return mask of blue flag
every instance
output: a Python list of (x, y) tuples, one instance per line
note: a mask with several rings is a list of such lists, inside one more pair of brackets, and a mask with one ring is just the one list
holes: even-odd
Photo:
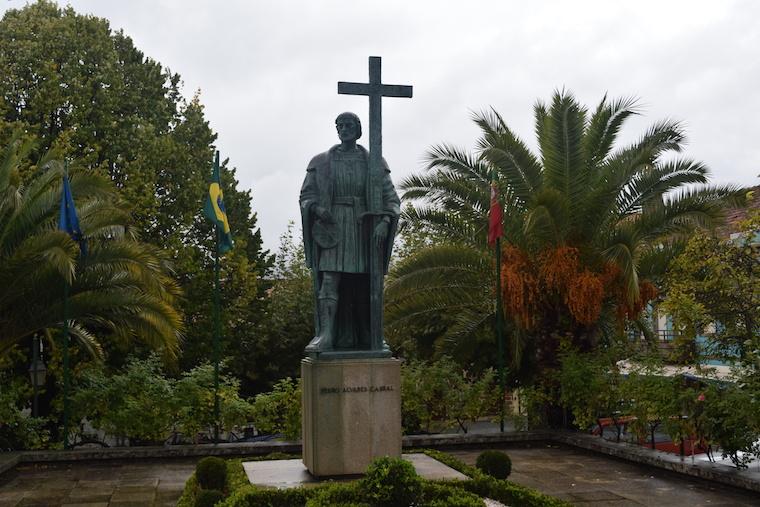
[(70, 235), (71, 238), (79, 243), (82, 255), (86, 255), (86, 243), (82, 234), (69, 184), (68, 175), (64, 173), (62, 192), (60, 206), (59, 221), (58, 228)]

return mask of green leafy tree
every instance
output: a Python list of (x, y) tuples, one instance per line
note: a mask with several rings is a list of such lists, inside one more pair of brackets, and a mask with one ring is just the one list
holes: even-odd
[(303, 356), (303, 350), (313, 336), (314, 328), (314, 316), (313, 285), (311, 273), (306, 264), (301, 240), (294, 238), (294, 224), (290, 223), (287, 230), (280, 238), (280, 246), (273, 267), (256, 325), (240, 338), (238, 344), (239, 356), (229, 358), (231, 370), (244, 379), (243, 390), (248, 395), (271, 390), (274, 384), (282, 378), (300, 376), (300, 362)]
[(611, 351), (599, 351), (583, 354), (572, 348), (566, 347), (560, 350), (561, 366), (559, 370), (560, 400), (564, 406), (569, 408), (572, 412), (575, 424), (578, 428), (587, 429), (597, 422), (597, 418), (614, 416), (616, 411), (622, 409), (621, 402), (620, 388), (621, 378), (616, 363), (618, 355)]
[(8, 9), (0, 22), (0, 64), (6, 70), (0, 82), (1, 110), (5, 122), (20, 124), (39, 139), (39, 153), (44, 153), (53, 146), (59, 146), (70, 156), (82, 160), (83, 164), (107, 173), (143, 217), (153, 216), (157, 199), (150, 193), (156, 183), (155, 157), (164, 148), (162, 140), (177, 115), (179, 76), (164, 69), (159, 63), (144, 56), (123, 32), (112, 32), (106, 19), (77, 14), (71, 7), (62, 9), (52, 2), (41, 0), (20, 9)]
[[(700, 355), (718, 357), (724, 360), (742, 362), (753, 368), (759, 368), (754, 363), (760, 349), (760, 255), (757, 248), (757, 236), (760, 229), (760, 213), (756, 212), (743, 225), (741, 233), (733, 240), (721, 239), (703, 234), (696, 235), (689, 241), (685, 250), (674, 262), (667, 276), (667, 295), (661, 307), (672, 317), (683, 349), (693, 352), (685, 355), (693, 362), (698, 362)], [(706, 350), (697, 350), (695, 342), (698, 334), (709, 334)]]
[(138, 341), (173, 358), (177, 355), (182, 321), (176, 303), (180, 291), (171, 277), (166, 258), (158, 248), (138, 241), (130, 231), (128, 210), (105, 179), (75, 166), (71, 169), (71, 187), (78, 210), (82, 232), (87, 243), (87, 255), (80, 255), (80, 246), (57, 227), (63, 172), (61, 162), (44, 159), (30, 170), (34, 176), (24, 185), (21, 180), (19, 168), (34, 144), (17, 133), (0, 154), (0, 316), (0, 354), (34, 333), (61, 327), (62, 322), (64, 285), (70, 285), (68, 314), (71, 333), (96, 357), (101, 357), (104, 342), (124, 349)]
[(429, 149), (427, 173), (409, 177), (399, 184), (404, 198), (417, 202), (402, 215), (406, 222), (422, 223), (447, 236), (449, 241), (421, 249), (397, 264), (386, 286), (387, 325), (401, 333), (409, 320), (431, 315), (454, 319), (437, 339), (450, 348), (463, 341), (477, 342), (482, 335), (492, 341), (494, 320), (493, 258), (486, 244), (491, 178), (495, 174), (505, 218), (501, 273), (504, 307), (509, 323), (507, 354), (512, 374), (529, 382), (535, 370), (556, 367), (560, 337), (568, 336), (572, 344), (584, 352), (618, 336), (626, 319), (644, 325), (637, 317), (647, 301), (653, 298), (668, 262), (679, 252), (683, 239), (696, 228), (717, 224), (727, 203), (739, 204), (743, 195), (734, 187), (706, 186), (708, 170), (703, 164), (686, 158), (669, 157), (682, 151), (684, 136), (680, 123), (669, 121), (656, 122), (639, 140), (626, 147), (614, 149), (617, 134), (627, 118), (638, 113), (634, 100), (602, 100), (592, 112), (581, 106), (569, 92), (555, 92), (550, 105), (539, 102), (534, 107), (539, 153), (533, 154), (495, 110), (473, 115), (481, 134), (474, 154), (446, 143)]
[[(179, 365), (186, 370), (211, 357), (213, 268), (213, 236), (210, 226), (199, 213), (205, 197), (216, 136), (206, 120), (198, 94), (188, 101), (179, 92), (180, 76), (143, 54), (122, 31), (113, 31), (106, 19), (76, 13), (71, 7), (61, 8), (52, 2), (41, 0), (20, 9), (8, 9), (0, 22), (0, 64), (5, 71), (0, 78), (0, 140), (8, 139), (14, 129), (21, 128), (39, 141), (30, 158), (35, 161), (51, 148), (93, 172), (107, 176), (117, 188), (121, 197), (131, 205), (131, 233), (168, 252), (185, 295), (180, 304), (189, 324)], [(222, 305), (230, 313), (224, 313), (223, 355), (236, 354), (235, 346), (258, 320), (264, 285), (258, 282), (271, 261), (263, 250), (249, 191), (238, 190), (235, 170), (225, 162), (221, 170), (225, 197), (236, 246), (222, 262)], [(24, 184), (33, 172), (30, 162), (19, 169)]]

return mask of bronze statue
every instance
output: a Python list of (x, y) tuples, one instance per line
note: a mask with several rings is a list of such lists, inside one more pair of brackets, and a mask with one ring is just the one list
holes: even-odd
[[(345, 357), (356, 351), (382, 356), (391, 354), (382, 337), (382, 283), (369, 283), (372, 276), (381, 278), (387, 271), (400, 211), (400, 202), (391, 180), (387, 163), (382, 159), (381, 170), (371, 174), (368, 151), (356, 142), (362, 135), (360, 119), (354, 113), (341, 113), (335, 122), (341, 143), (314, 157), (309, 163), (300, 195), (300, 201), (306, 258), (314, 278), (315, 314), (315, 336), (305, 349), (310, 355), (331, 354)], [(371, 202), (380, 204), (379, 209), (372, 209)]]

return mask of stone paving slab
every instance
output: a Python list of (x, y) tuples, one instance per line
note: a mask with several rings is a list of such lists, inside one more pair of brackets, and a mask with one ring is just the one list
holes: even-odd
[[(319, 483), (321, 480), (311, 475), (300, 459), (290, 459), (288, 460), (276, 460), (243, 462), (243, 466), (250, 483), (260, 486), (284, 489)], [(467, 480), (466, 476), (446, 465), (424, 454), (405, 454), (401, 456), (406, 460), (411, 462), (418, 474), (427, 479), (452, 479)]]
[(419, 453), (413, 454), (403, 454), (402, 457), (413, 464), (418, 474), (425, 479), (438, 480), (465, 480), (469, 479), (467, 476), (425, 454)]
[(4, 474), (3, 473), (13, 469), (18, 465), (21, 459), (21, 453), (17, 452), (5, 452), (0, 454), (0, 474)]

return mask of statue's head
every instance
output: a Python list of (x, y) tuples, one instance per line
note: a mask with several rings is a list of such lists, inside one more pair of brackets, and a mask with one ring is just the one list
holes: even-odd
[(335, 121), (337, 132), (338, 130), (338, 135), (341, 141), (350, 140), (356, 140), (360, 138), (362, 134), (361, 122), (359, 118), (356, 114), (349, 112), (339, 114)]

